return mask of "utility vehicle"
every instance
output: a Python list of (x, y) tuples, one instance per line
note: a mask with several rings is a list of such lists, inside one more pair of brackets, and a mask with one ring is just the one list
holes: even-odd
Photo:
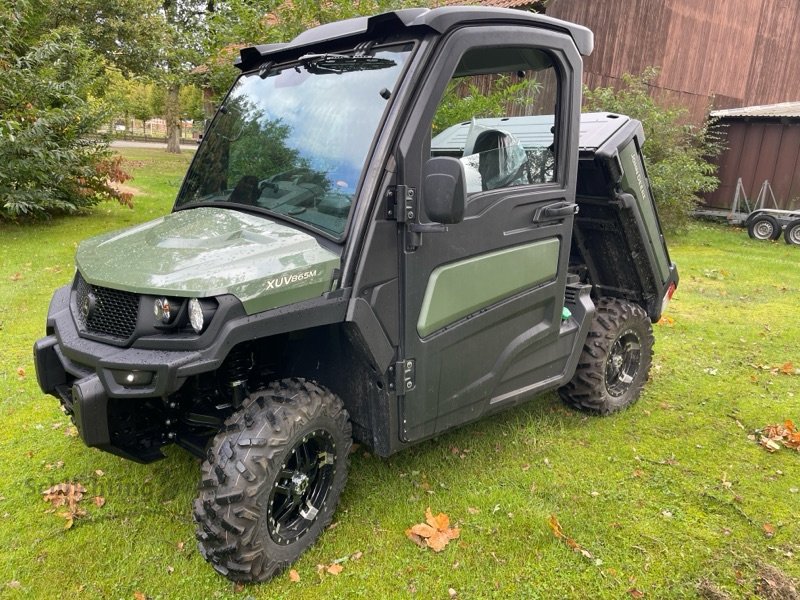
[(149, 223), (84, 241), (77, 250), (75, 280), (54, 293), (44, 336), (34, 347), (41, 390), (58, 398), (86, 444), (142, 463), (160, 459), (164, 445), (177, 444), (202, 458), (199, 495), (193, 508), (200, 550), (217, 571), (237, 581), (265, 581), (295, 560), (328, 527), (345, 483), (352, 439), (384, 457), (442, 432), (557, 389), (569, 404), (605, 415), (635, 402), (648, 376), (653, 346), (652, 323), (658, 320), (679, 279), (664, 242), (641, 154), (642, 126), (614, 113), (580, 116), (582, 58), (592, 51), (592, 33), (583, 27), (522, 11), (477, 7), (402, 10), (320, 26), (287, 43), (245, 48), (236, 63), (242, 72), (218, 110), (197, 151), (170, 214)]

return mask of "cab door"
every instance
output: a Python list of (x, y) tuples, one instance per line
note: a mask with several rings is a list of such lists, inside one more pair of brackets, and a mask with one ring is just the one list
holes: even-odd
[[(461, 29), (451, 35), (436, 52), (398, 147), (399, 210), (404, 210), (406, 198), (418, 212), (401, 215), (398, 238), (401, 248), (402, 361), (397, 362), (401, 441), (419, 440), (531, 396), (535, 391), (558, 384), (564, 372), (568, 353), (559, 347), (575, 197), (580, 82), (572, 66), (581, 62), (570, 37), (555, 32), (525, 27), (485, 26)], [(435, 231), (424, 217), (423, 165), (433, 154), (459, 157), (466, 172), (468, 195), (463, 222), (448, 226), (446, 231)]]

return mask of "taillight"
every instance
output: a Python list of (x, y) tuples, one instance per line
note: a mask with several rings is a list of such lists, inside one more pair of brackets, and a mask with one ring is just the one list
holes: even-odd
[(676, 289), (676, 284), (674, 283), (670, 283), (662, 300), (661, 311), (662, 313), (666, 312), (667, 308), (672, 297)]

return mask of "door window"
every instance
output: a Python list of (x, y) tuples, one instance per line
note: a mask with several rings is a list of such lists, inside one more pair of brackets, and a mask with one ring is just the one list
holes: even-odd
[(548, 53), (534, 48), (499, 47), (470, 50), (463, 55), (437, 109), (432, 126), (431, 154), (435, 156), (452, 156), (460, 159), (465, 167), (468, 194), (517, 186), (550, 183), (556, 180), (558, 139), (557, 122), (558, 74)]

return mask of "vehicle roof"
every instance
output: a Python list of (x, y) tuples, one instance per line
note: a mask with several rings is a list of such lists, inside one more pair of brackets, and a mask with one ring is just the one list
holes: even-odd
[(397, 10), (367, 17), (358, 17), (322, 25), (305, 31), (288, 43), (259, 45), (242, 49), (239, 57), (234, 64), (243, 71), (251, 70), (266, 60), (280, 59), (327, 42), (354, 37), (368, 37), (401, 32), (412, 29), (428, 29), (441, 34), (455, 26), (479, 23), (495, 23), (520, 24), (564, 32), (571, 36), (580, 54), (588, 56), (593, 48), (593, 34), (588, 28), (547, 16), (514, 9), (478, 6), (448, 6), (433, 9), (419, 8)]
[[(552, 143), (553, 137), (551, 130), (553, 123), (553, 115), (487, 118), (474, 119), (476, 124), (488, 128), (501, 130), (510, 134), (519, 141), (523, 147), (545, 147)], [(627, 116), (610, 113), (585, 113), (581, 115), (579, 145), (581, 150), (595, 150), (601, 147), (631, 119)], [(466, 121), (447, 128), (432, 139), (431, 144), (432, 150), (453, 152), (462, 151), (465, 147), (472, 121)]]

